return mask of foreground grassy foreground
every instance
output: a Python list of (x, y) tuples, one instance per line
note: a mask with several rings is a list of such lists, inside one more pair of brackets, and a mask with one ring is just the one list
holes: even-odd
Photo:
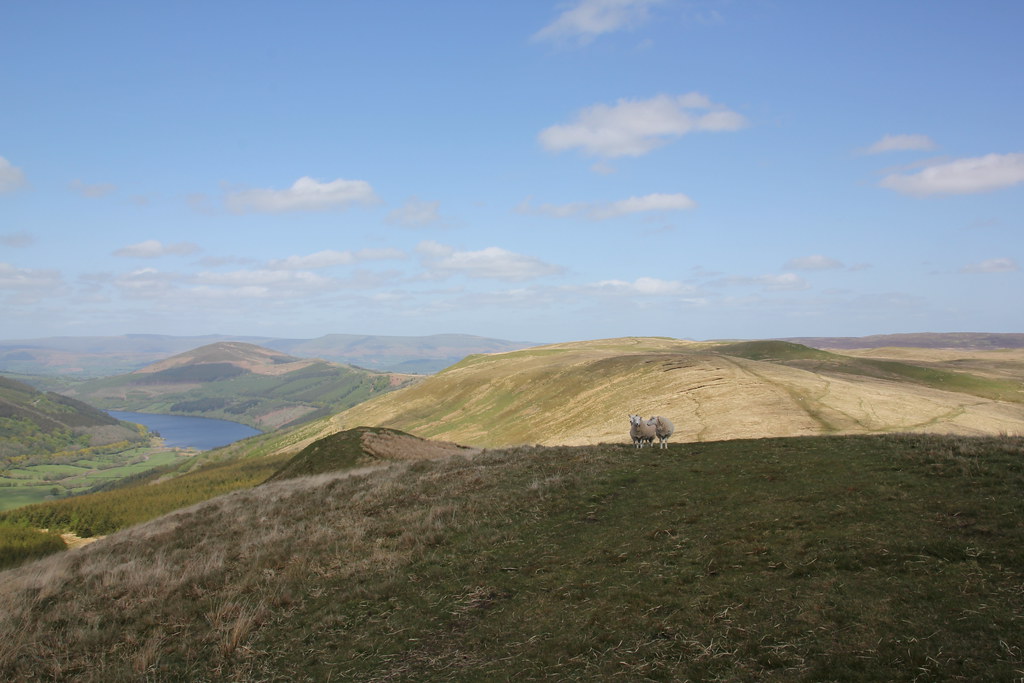
[(0, 574), (0, 679), (128, 680), (504, 680), (513, 678), (667, 680), (1014, 680), (1024, 673), (1024, 439), (890, 435), (769, 439), (673, 445), (667, 452), (616, 445), (515, 449), (390, 465), (353, 477), (338, 472), (277, 481), (212, 500), (118, 533), (85, 547)]

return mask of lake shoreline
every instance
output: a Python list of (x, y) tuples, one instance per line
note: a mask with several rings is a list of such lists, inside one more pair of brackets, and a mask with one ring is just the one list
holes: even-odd
[(240, 440), (261, 434), (260, 430), (241, 423), (215, 418), (129, 411), (107, 410), (108, 415), (120, 420), (143, 425), (152, 432), (157, 432), (164, 443), (165, 447), (205, 451), (225, 446)]

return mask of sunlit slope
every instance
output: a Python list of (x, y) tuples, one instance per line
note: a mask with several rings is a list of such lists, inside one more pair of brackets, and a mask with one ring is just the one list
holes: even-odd
[(783, 342), (702, 343), (660, 338), (624, 338), (553, 345), (494, 355), (474, 356), (416, 385), (366, 402), (324, 421), (318, 436), (361, 425), (390, 427), (428, 438), (439, 438), (473, 446), (494, 447), (513, 444), (578, 445), (627, 440), (627, 413), (667, 415), (676, 423), (675, 441), (700, 441), (758, 437), (902, 431), (969, 434), (1024, 433), (1024, 409), (1021, 378), (992, 379), (937, 367), (855, 358)]

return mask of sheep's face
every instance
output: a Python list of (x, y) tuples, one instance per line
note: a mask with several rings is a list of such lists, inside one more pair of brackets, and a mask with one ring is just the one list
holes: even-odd
[(631, 426), (639, 426), (643, 421), (642, 417), (639, 415), (630, 415), (629, 418)]

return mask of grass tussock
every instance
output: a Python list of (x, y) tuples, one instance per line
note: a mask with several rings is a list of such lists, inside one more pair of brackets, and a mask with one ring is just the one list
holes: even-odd
[(217, 498), (124, 531), (88, 546), (0, 574), (0, 678), (83, 680), (484, 680), (516, 678), (666, 680), (1011, 680), (1022, 676), (1024, 627), (1024, 439), (896, 435), (714, 442), (640, 451), (624, 446), (521, 448), (430, 461), (402, 462), (357, 476), (338, 471), (272, 483)]

